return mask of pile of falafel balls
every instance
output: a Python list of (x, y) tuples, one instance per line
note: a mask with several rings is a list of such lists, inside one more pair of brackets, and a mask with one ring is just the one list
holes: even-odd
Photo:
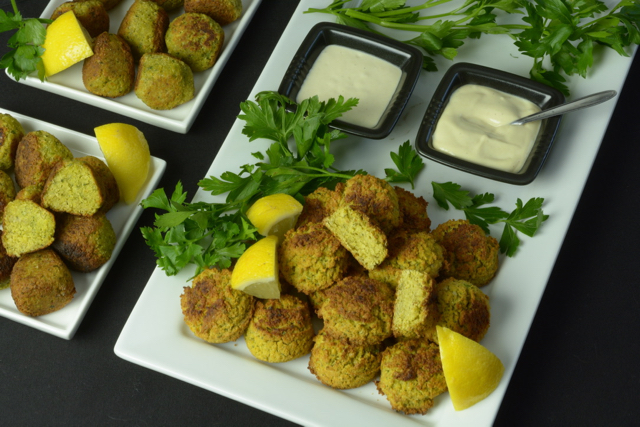
[(434, 398), (447, 390), (439, 353), (436, 325), (444, 326), (478, 342), (488, 330), (490, 322), (490, 300), (480, 288), (490, 282), (498, 269), (499, 244), (478, 226), (463, 220), (449, 220), (432, 230), (425, 199), (371, 175), (358, 175), (333, 189), (320, 188), (308, 195), (295, 228), (287, 232), (278, 248), (278, 264), (283, 293), (280, 299), (260, 300), (230, 287), (230, 270), (209, 269), (197, 276), (181, 295), (181, 305), (185, 322), (196, 336), (211, 343), (232, 342), (244, 335), (249, 351), (259, 360), (274, 363), (290, 361), (310, 353), (308, 369), (323, 383), (336, 389), (352, 389), (374, 381), (380, 394), (384, 394), (394, 410), (408, 414), (424, 414), (434, 405)]
[[(94, 156), (75, 157), (61, 141), (49, 132), (38, 130), (25, 133), (21, 123), (9, 114), (0, 113), (0, 216), (2, 223), (0, 234), (0, 290), (9, 287), (14, 302), (20, 312), (29, 316), (39, 316), (59, 310), (72, 301), (76, 291), (71, 271), (90, 272), (102, 266), (110, 259), (116, 243), (116, 234), (106, 214), (120, 199), (119, 189), (114, 176), (103, 161)], [(12, 169), (15, 176), (15, 183), (10, 173)]]
[[(172, 109), (193, 99), (195, 95), (194, 78), (193, 74), (213, 67), (222, 51), (225, 33), (222, 27), (240, 18), (243, 10), (241, 0), (135, 0), (127, 11), (116, 34), (109, 33), (110, 21), (109, 11), (120, 4), (122, 0), (76, 0), (63, 3), (52, 13), (51, 19), (55, 20), (60, 15), (71, 10), (94, 42), (94, 54), (84, 60), (82, 72), (83, 83), (89, 92), (102, 97), (115, 98), (123, 96), (133, 91), (137, 97), (149, 107), (156, 110)], [(168, 14), (184, 7), (184, 12), (171, 21)]]

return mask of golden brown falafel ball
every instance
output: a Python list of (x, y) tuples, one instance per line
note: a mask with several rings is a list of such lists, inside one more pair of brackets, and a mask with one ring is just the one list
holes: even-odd
[(396, 192), (392, 186), (384, 180), (371, 175), (357, 175), (346, 181), (341, 204), (363, 213), (367, 216), (386, 233), (399, 226), (402, 220), (398, 203), (398, 197)]
[(205, 270), (194, 278), (190, 287), (185, 287), (180, 299), (182, 312), (186, 323), (195, 336), (211, 343), (223, 343), (237, 340), (246, 331), (254, 311), (255, 301), (254, 297), (241, 291), (232, 289), (230, 284), (231, 272), (227, 269), (210, 268)]
[(398, 197), (398, 203), (402, 220), (402, 227), (407, 230), (424, 231), (430, 232), (431, 221), (427, 212), (428, 202), (422, 197), (417, 197), (415, 194), (400, 187), (396, 186), (394, 189)]
[(425, 339), (416, 339), (401, 341), (384, 350), (382, 357), (380, 381), (375, 382), (379, 393), (385, 395), (394, 410), (408, 414), (425, 414), (434, 404), (433, 399), (446, 391), (447, 387), (440, 358), (439, 345)]
[(477, 286), (483, 286), (489, 283), (496, 273), (499, 265), (499, 242), (491, 236), (486, 235), (480, 226), (473, 224), (466, 220), (450, 220), (439, 225), (432, 233), (436, 240), (445, 250), (445, 258), (447, 262), (441, 272), (442, 277), (452, 277), (469, 281)]
[(490, 305), (488, 296), (483, 293), (481, 289), (467, 281), (450, 278), (438, 284), (437, 289), (437, 301), (440, 318), (437, 325), (446, 327), (463, 335), (468, 338), (478, 342), (482, 339), (488, 330), (490, 325)]
[(374, 379), (379, 371), (382, 353), (380, 344), (367, 345), (354, 343), (345, 338), (335, 338), (321, 330), (314, 340), (314, 345), (311, 352), (308, 368), (322, 383), (337, 389), (350, 389), (359, 387), (366, 384)]
[(130, 46), (135, 61), (139, 61), (145, 53), (153, 53), (166, 52), (165, 34), (169, 24), (169, 18), (167, 12), (158, 4), (151, 0), (135, 0), (128, 10), (119, 27), (117, 34), (121, 36)]
[(76, 291), (72, 276), (68, 268), (55, 252), (49, 248), (23, 255), (15, 264), (11, 274), (11, 294), (18, 310), (24, 314), (31, 316), (39, 316), (59, 310), (71, 302)]
[(109, 30), (110, 19), (107, 10), (104, 5), (100, 0), (84, 0), (82, 1), (67, 1), (58, 6), (51, 15), (50, 19), (54, 20), (61, 15), (71, 10), (74, 14), (80, 23), (87, 31), (91, 37), (96, 37), (100, 34)]
[(60, 160), (73, 159), (73, 155), (69, 149), (53, 135), (45, 131), (34, 131), (26, 134), (20, 142), (17, 148), (15, 160), (15, 176), (17, 184), (22, 188), (35, 184), (44, 184), (53, 168)]
[(301, 227), (308, 223), (322, 223), (323, 219), (333, 213), (339, 205), (342, 198), (342, 192), (344, 188), (344, 184), (340, 184), (333, 190), (324, 187), (320, 187), (305, 197), (305, 202), (301, 213), (297, 220), (296, 227)]
[(403, 270), (396, 291), (396, 297), (394, 305), (394, 313), (392, 327), (393, 334), (397, 338), (431, 338), (435, 332), (435, 327), (439, 317), (436, 287), (435, 281), (426, 273), (413, 270)]
[(82, 71), (83, 82), (86, 89), (95, 95), (112, 98), (123, 96), (130, 92), (133, 88), (135, 79), (135, 71), (134, 60), (128, 43), (120, 35), (103, 32), (95, 39), (94, 54), (84, 60)]
[(24, 130), (20, 122), (12, 116), (8, 114), (0, 113), (0, 170), (7, 170), (13, 167), (15, 159), (17, 147), (24, 135)]
[(203, 71), (212, 67), (216, 62), (222, 50), (225, 34), (221, 26), (209, 16), (199, 13), (185, 13), (172, 20), (165, 35), (168, 54), (183, 61), (195, 72)]
[(242, 0), (184, 0), (184, 6), (185, 12), (196, 13), (202, 13), (208, 15), (221, 25), (224, 26), (238, 19), (242, 15), (243, 9)]
[(341, 245), (339, 240), (325, 227), (318, 223), (310, 223), (300, 228), (289, 230), (285, 235), (283, 240), (278, 249), (278, 256), (279, 270), (285, 280), (298, 290), (307, 294), (327, 288), (343, 278), (349, 266), (351, 256), (347, 250)]
[(57, 252), (73, 270), (84, 272), (90, 272), (102, 266), (110, 259), (116, 243), (116, 236), (111, 223), (104, 214), (100, 213), (91, 216), (63, 215), (59, 217), (56, 226), (55, 239), (52, 246)]
[(147, 53), (141, 58), (134, 88), (136, 96), (152, 109), (161, 110), (166, 110), (174, 108), (189, 101), (195, 97), (195, 90), (193, 73), (189, 67), (182, 61), (167, 54), (161, 53)]
[(256, 304), (256, 310), (245, 333), (245, 339), (249, 350), (257, 359), (272, 363), (286, 362), (300, 357), (310, 352), (313, 343), (314, 331), (309, 308), (307, 303), (292, 295), (285, 294), (278, 299), (258, 300)]
[(12, 178), (4, 171), (0, 169), (0, 222), (7, 204), (15, 199), (16, 195), (16, 191), (14, 183)]
[(410, 231), (402, 228), (394, 231), (389, 239), (389, 255), (380, 265), (369, 271), (369, 276), (374, 279), (382, 281), (388, 284), (395, 289), (397, 286), (402, 270), (409, 269), (427, 273), (433, 278), (437, 278), (444, 263), (444, 253), (443, 249), (427, 231)]
[(325, 299), (317, 314), (324, 320), (324, 330), (335, 337), (349, 339), (355, 343), (370, 344), (376, 344), (391, 336), (394, 295), (390, 287), (382, 282), (376, 281), (364, 276), (349, 276), (323, 292)]
[(11, 272), (18, 259), (19, 258), (8, 255), (4, 246), (2, 242), (1, 236), (3, 231), (0, 229), (0, 290), (9, 287), (10, 283), (10, 278)]

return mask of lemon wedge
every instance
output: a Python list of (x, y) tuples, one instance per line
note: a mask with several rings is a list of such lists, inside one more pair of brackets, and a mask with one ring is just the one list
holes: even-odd
[(111, 123), (94, 128), (95, 135), (108, 165), (118, 184), (123, 201), (128, 204), (135, 201), (140, 190), (145, 184), (150, 168), (151, 161), (149, 145), (143, 133), (134, 126), (121, 123)]
[(281, 286), (278, 278), (277, 247), (278, 240), (277, 236), (273, 235), (263, 238), (248, 248), (239, 258), (232, 272), (231, 279), (231, 285), (233, 289), (239, 290), (259, 298), (268, 299), (276, 299), (280, 298)]
[(489, 396), (498, 385), (504, 372), (504, 366), (497, 356), (480, 344), (456, 332), (444, 327), (436, 326), (444, 375), (455, 411), (459, 411), (469, 407)]
[(45, 50), (41, 57), (43, 62), (45, 73), (47, 77), (64, 70), (88, 57), (93, 55), (92, 40), (87, 32), (78, 21), (73, 11), (68, 11), (58, 17), (47, 27), (45, 41), (42, 46)]
[(279, 193), (266, 196), (259, 199), (247, 210), (246, 214), (251, 223), (257, 228), (259, 234), (263, 236), (274, 235), (278, 237), (279, 242), (281, 242), (286, 231), (294, 227), (303, 207), (295, 198), (287, 194)]

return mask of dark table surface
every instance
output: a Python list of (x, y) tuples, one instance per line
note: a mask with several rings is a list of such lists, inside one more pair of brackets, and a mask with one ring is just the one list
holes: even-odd
[[(545, 292), (494, 425), (568, 426), (640, 425), (640, 369), (637, 360), (640, 353), (640, 263), (638, 257), (640, 197), (638, 169), (640, 162), (640, 111), (636, 105), (640, 96), (640, 59), (635, 59)], [(72, 340), (65, 340), (0, 317), (0, 426), (77, 426), (292, 425), (288, 421), (121, 359), (112, 351), (120, 333), (155, 266), (154, 256), (134, 229)], [(178, 134), (17, 83), (0, 73), (0, 107), (93, 136), (93, 127), (106, 123), (124, 121), (140, 128), (152, 144), (152, 154), (170, 161), (159, 186), (171, 189), (179, 179), (193, 196), (239, 111), (238, 104), (246, 99), (298, 3), (292, 0), (264, 0), (188, 134)], [(17, 2), (24, 16), (38, 16), (47, 4), (42, 0), (22, 0)], [(145, 211), (136, 227), (152, 224), (153, 214)], [(0, 0), (1, 9), (10, 11), (10, 1)], [(0, 46), (6, 46), (7, 35), (0, 35)]]

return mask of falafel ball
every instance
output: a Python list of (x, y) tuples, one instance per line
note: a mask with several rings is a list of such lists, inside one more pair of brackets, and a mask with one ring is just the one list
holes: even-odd
[(405, 229), (419, 231), (430, 231), (431, 221), (427, 212), (428, 203), (422, 196), (418, 197), (413, 193), (395, 185), (394, 189), (398, 197), (398, 203), (402, 220), (402, 227)]
[(0, 113), (0, 170), (7, 170), (13, 167), (18, 146), (25, 133), (21, 123), (12, 116), (8, 114)]
[(350, 264), (351, 256), (336, 237), (325, 227), (318, 223), (310, 223), (302, 227), (287, 231), (282, 242), (278, 248), (278, 256), (279, 270), (284, 279), (298, 290), (306, 294), (312, 293), (329, 287), (339, 280), (343, 278)]
[(85, 0), (81, 1), (68, 1), (61, 4), (54, 10), (50, 18), (52, 20), (54, 20), (63, 14), (71, 10), (74, 14), (82, 26), (86, 29), (88, 34), (93, 38), (104, 32), (109, 31), (110, 20), (108, 12), (103, 3), (99, 0)]
[(133, 89), (135, 78), (135, 68), (133, 56), (129, 45), (120, 35), (103, 32), (95, 39), (94, 48), (94, 54), (84, 60), (82, 71), (83, 82), (86, 89), (93, 94), (104, 97), (114, 98), (126, 95)]
[(325, 300), (317, 313), (324, 321), (324, 330), (335, 337), (348, 339), (355, 343), (368, 344), (377, 344), (392, 335), (392, 326), (394, 295), (393, 290), (386, 284), (369, 278), (365, 276), (348, 276), (324, 292)]
[(194, 335), (210, 343), (222, 343), (234, 341), (244, 334), (254, 312), (255, 301), (254, 297), (241, 291), (233, 289), (230, 284), (231, 276), (231, 271), (227, 269), (210, 268), (203, 271), (194, 278), (190, 287), (184, 287), (183, 293), (180, 298), (181, 307), (185, 322)]
[(56, 224), (55, 239), (52, 245), (58, 254), (64, 259), (71, 269), (83, 272), (90, 272), (102, 266), (110, 259), (116, 243), (116, 234), (109, 219), (101, 212), (92, 216), (79, 216), (67, 214), (59, 216)]
[(245, 333), (246, 344), (253, 356), (260, 360), (272, 363), (286, 362), (300, 357), (310, 352), (313, 345), (314, 330), (311, 320), (311, 316), (308, 304), (294, 295), (285, 294), (278, 299), (258, 300), (254, 314)]
[(333, 213), (338, 207), (342, 198), (342, 192), (345, 186), (341, 183), (333, 190), (323, 187), (319, 187), (311, 193), (306, 196), (302, 211), (297, 221), (296, 226), (298, 228), (308, 223), (322, 223), (323, 219)]
[(446, 278), (451, 277), (468, 281), (477, 286), (483, 286), (489, 283), (498, 271), (500, 246), (498, 242), (494, 237), (486, 235), (480, 226), (471, 223), (467, 220), (450, 220), (439, 225), (432, 233), (436, 240), (445, 250), (445, 258), (447, 262), (441, 272), (442, 277)]
[(152, 0), (135, 0), (127, 11), (121, 23), (117, 32), (130, 46), (135, 61), (139, 61), (145, 53), (151, 53), (166, 52), (165, 36), (169, 23), (169, 17), (165, 9)]
[(195, 97), (195, 90), (193, 73), (186, 63), (165, 53), (147, 53), (141, 57), (134, 89), (136, 96), (149, 107), (156, 110), (166, 110), (174, 108), (189, 101)]
[(359, 387), (368, 383), (374, 379), (379, 371), (382, 354), (381, 345), (376, 343), (372, 345), (352, 343), (348, 338), (336, 338), (321, 330), (314, 340), (314, 345), (311, 351), (308, 368), (323, 384), (339, 389), (350, 389)]
[(242, 0), (184, 0), (184, 6), (185, 12), (202, 13), (208, 15), (221, 25), (223, 26), (235, 21), (242, 15), (243, 9)]
[(439, 346), (431, 341), (423, 339), (401, 341), (385, 349), (382, 356), (380, 380), (375, 383), (379, 393), (385, 395), (394, 410), (408, 414), (425, 414), (434, 404), (434, 398), (446, 391), (447, 387), (440, 357)]
[(25, 135), (20, 142), (17, 148), (15, 160), (15, 179), (20, 188), (35, 184), (44, 184), (55, 164), (62, 160), (70, 160), (74, 157), (70, 150), (57, 138), (53, 135), (45, 131), (40, 130), (30, 132)]
[(26, 315), (35, 317), (57, 311), (71, 302), (76, 291), (71, 272), (58, 255), (51, 249), (44, 249), (39, 251), (22, 255), (15, 264), (11, 273), (10, 284), (12, 297), (19, 311)]
[(345, 186), (343, 194), (342, 205), (346, 205), (353, 209), (364, 213), (386, 233), (399, 226), (402, 220), (398, 203), (398, 195), (392, 186), (386, 181), (371, 175), (357, 175), (345, 182)]
[(0, 230), (0, 290), (9, 287), (10, 283), (10, 278), (11, 272), (18, 258), (13, 256), (8, 255), (4, 246), (1, 237), (3, 232), (4, 231)]
[(183, 61), (195, 72), (204, 71), (214, 66), (221, 52), (224, 42), (225, 34), (220, 24), (207, 15), (200, 13), (184, 13), (173, 20), (169, 25), (165, 37), (168, 54)]
[(488, 296), (483, 293), (481, 289), (467, 281), (450, 278), (438, 284), (437, 289), (437, 300), (438, 310), (440, 314), (438, 325), (446, 327), (463, 335), (468, 338), (478, 342), (482, 339), (488, 330), (490, 325), (490, 305)]
[(389, 239), (389, 255), (380, 265), (369, 271), (369, 276), (374, 279), (382, 281), (390, 285), (395, 289), (397, 285), (403, 270), (411, 269), (429, 274), (433, 278), (437, 278), (445, 262), (445, 255), (442, 246), (438, 244), (432, 235), (425, 231), (412, 231), (402, 228), (395, 231)]

